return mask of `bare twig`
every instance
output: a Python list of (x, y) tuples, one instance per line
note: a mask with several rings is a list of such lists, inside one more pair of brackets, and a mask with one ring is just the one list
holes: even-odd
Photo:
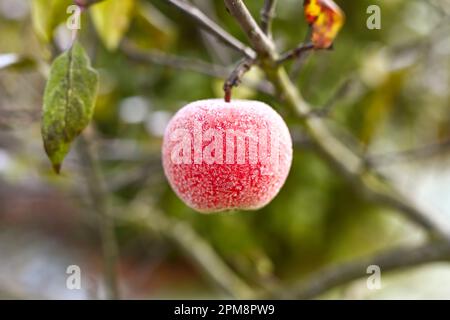
[(82, 134), (78, 138), (78, 150), (80, 159), (82, 163), (82, 169), (85, 177), (93, 211), (95, 211), (102, 245), (103, 262), (105, 282), (108, 299), (120, 299), (117, 276), (117, 268), (118, 252), (114, 229), (114, 224), (113, 219), (110, 213), (110, 207), (108, 201), (108, 196), (96, 160), (93, 155), (89, 141)]
[[(195, 72), (220, 79), (224, 79), (228, 77), (230, 73), (229, 68), (219, 65), (206, 62), (202, 60), (182, 57), (177, 56), (153, 50), (144, 52), (140, 51), (125, 41), (120, 47), (122, 52), (132, 61), (143, 63), (148, 63), (171, 67), (175, 69)], [(265, 94), (270, 95), (274, 95), (274, 89), (271, 83), (265, 80), (258, 81), (260, 82), (250, 81), (243, 81), (244, 85)]]
[(450, 243), (446, 241), (432, 242), (416, 247), (410, 247), (398, 248), (376, 254), (370, 257), (359, 259), (338, 265), (330, 266), (310, 276), (307, 280), (298, 282), (289, 288), (278, 291), (271, 294), (271, 298), (300, 299), (311, 299), (330, 290), (331, 289), (361, 278), (367, 276), (367, 268), (372, 265), (379, 266), (383, 273), (420, 265), (433, 262), (449, 261), (450, 257)]
[[(222, 43), (216, 41), (215, 37), (203, 29), (204, 28), (199, 27), (202, 39), (202, 43), (208, 52), (209, 57), (216, 63), (220, 63), (222, 65), (228, 65), (232, 64), (235, 59), (231, 53), (230, 48), (224, 47)], [(209, 0), (191, 0), (190, 2), (198, 7), (205, 14), (213, 21), (219, 21), (219, 19), (216, 10), (216, 4)]]
[(161, 158), (150, 155), (148, 160), (147, 160), (137, 168), (126, 172), (116, 176), (111, 177), (107, 181), (107, 192), (117, 192), (123, 190), (128, 190), (136, 188), (141, 188), (155, 181), (161, 183), (163, 178), (163, 174), (161, 171)]
[(306, 44), (301, 44), (295, 48), (281, 55), (278, 61), (276, 61), (280, 64), (292, 59), (302, 59), (305, 54), (314, 49), (314, 45), (311, 43), (304, 43)]
[(450, 151), (450, 138), (441, 142), (431, 144), (420, 147), (402, 151), (368, 156), (367, 161), (373, 166), (378, 167), (406, 161), (412, 161), (431, 157), (445, 153)]
[(342, 82), (342, 83), (338, 88), (327, 101), (322, 108), (318, 109), (312, 111), (312, 116), (317, 116), (322, 117), (329, 116), (333, 109), (336, 105), (338, 101), (346, 97), (351, 89), (354, 82), (352, 78), (349, 78)]
[(224, 263), (222, 259), (207, 242), (200, 237), (187, 223), (167, 216), (146, 201), (142, 201), (138, 199), (131, 207), (132, 215), (120, 216), (117, 217), (118, 221), (129, 223), (134, 223), (151, 231), (159, 233), (177, 245), (198, 268), (218, 287), (228, 294), (235, 298), (248, 299), (256, 297), (256, 293), (229, 267)]
[(261, 28), (264, 33), (271, 39), (272, 37), (272, 25), (273, 19), (275, 16), (275, 12), (277, 1), (278, 0), (265, 0), (264, 6), (263, 7), (261, 11)]
[(222, 66), (206, 62), (202, 60), (190, 58), (181, 57), (154, 50), (150, 51), (140, 51), (125, 41), (120, 48), (123, 53), (132, 61), (148, 63), (171, 67), (175, 69), (182, 70), (191, 71), (213, 77), (224, 78), (228, 75), (228, 69)]
[(254, 60), (246, 58), (243, 58), (238, 64), (227, 79), (224, 84), (223, 88), (225, 95), (225, 100), (226, 102), (230, 102), (231, 98), (231, 92), (233, 87), (238, 86), (241, 82), (242, 78), (246, 72), (248, 72), (253, 65), (254, 64)]
[(248, 57), (254, 59), (256, 56), (255, 52), (250, 48), (246, 46), (226, 31), (202, 12), (198, 8), (187, 2), (180, 0), (166, 0), (172, 4), (192, 18), (210, 33), (227, 45)]

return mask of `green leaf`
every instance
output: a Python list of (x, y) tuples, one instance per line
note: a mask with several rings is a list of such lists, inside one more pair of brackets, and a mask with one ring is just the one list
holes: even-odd
[(95, 70), (91, 68), (89, 59), (81, 45), (75, 43), (72, 48), (67, 51), (56, 58), (51, 67), (50, 74), (45, 90), (44, 97), (43, 112), (41, 128), (45, 150), (56, 172), (59, 172), (62, 162), (69, 150), (72, 142), (83, 130), (89, 123), (93, 115), (94, 107), (98, 89), (98, 74)]
[(46, 42), (50, 42), (52, 38), (54, 29), (61, 23), (65, 21), (68, 17), (67, 12), (66, 14), (67, 7), (74, 3), (70, 0), (33, 0), (32, 2), (31, 13), (32, 17), (33, 27), (36, 33), (40, 39)]
[(134, 0), (107, 0), (93, 6), (90, 10), (95, 27), (99, 36), (106, 47), (110, 50), (115, 50), (118, 46), (124, 34), (128, 30), (134, 6)]

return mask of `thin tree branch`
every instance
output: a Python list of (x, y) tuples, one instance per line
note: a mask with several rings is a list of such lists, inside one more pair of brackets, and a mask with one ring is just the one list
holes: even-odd
[[(140, 51), (125, 41), (120, 48), (123, 53), (132, 61), (143, 63), (147, 63), (170, 67), (179, 70), (190, 71), (220, 79), (225, 79), (229, 77), (230, 71), (228, 67), (210, 63), (202, 60), (182, 57), (177, 56), (153, 50), (154, 51)], [(271, 83), (265, 80), (257, 82), (253, 81), (243, 81), (244, 85), (265, 94), (270, 95), (274, 95), (274, 89)]]
[(189, 3), (185, 2), (181, 0), (166, 0), (170, 3), (175, 6), (182, 11), (192, 18), (198, 23), (207, 31), (226, 44), (237, 51), (252, 59), (254, 59), (256, 56), (255, 52), (250, 48), (245, 45), (238, 40), (213, 21), (196, 7)]
[(177, 56), (155, 50), (149, 51), (141, 51), (133, 47), (130, 43), (124, 42), (120, 48), (121, 50), (130, 60), (138, 62), (149, 63), (169, 67), (180, 70), (191, 71), (213, 77), (220, 78), (225, 78), (228, 74), (228, 69), (222, 66), (206, 62), (202, 60)]
[(339, 172), (351, 182), (355, 188), (370, 200), (386, 205), (398, 210), (413, 221), (428, 231), (431, 236), (436, 236), (446, 239), (450, 237), (450, 227), (438, 217), (421, 209), (394, 187), (387, 183), (379, 173), (368, 170), (366, 161), (344, 144), (331, 132), (325, 122), (317, 117), (310, 117), (312, 109), (298, 91), (296, 87), (289, 78), (284, 68), (276, 66), (277, 54), (272, 41), (265, 36), (249, 12), (242, 0), (224, 0), (232, 15), (236, 18), (262, 60), (266, 59), (261, 64), (268, 78), (274, 85), (280, 95), (284, 97), (285, 101), (297, 115), (304, 125), (307, 132), (324, 158), (328, 160)]
[(182, 221), (167, 216), (146, 201), (137, 200), (131, 207), (132, 215), (120, 216), (117, 217), (118, 221), (137, 224), (139, 227), (143, 227), (150, 231), (159, 233), (171, 241), (183, 251), (186, 255), (202, 272), (202, 274), (206, 274), (210, 281), (225, 292), (235, 298), (242, 299), (248, 299), (256, 297), (256, 293), (230, 268), (206, 241), (201, 238), (190, 225)]
[(234, 16), (237, 21), (243, 30), (246, 34), (253, 48), (255, 49), (259, 56), (259, 58), (270, 58), (273, 62), (277, 58), (276, 56), (275, 45), (261, 29), (251, 15), (244, 3), (240, 0), (225, 0), (225, 4), (232, 16)]
[[(202, 43), (208, 52), (208, 54), (213, 61), (222, 65), (229, 65), (233, 63), (234, 59), (231, 54), (229, 48), (224, 48), (221, 42), (215, 41), (215, 37), (203, 29), (199, 27), (202, 39)], [(205, 14), (213, 21), (219, 21), (216, 10), (216, 4), (209, 0), (191, 0), (190, 2), (198, 7)]]
[(281, 64), (289, 60), (294, 59), (302, 59), (305, 54), (314, 49), (314, 45), (311, 43), (304, 43), (306, 44), (301, 44), (295, 48), (281, 55), (277, 63)]
[(378, 266), (383, 274), (387, 272), (421, 265), (434, 262), (448, 262), (450, 259), (450, 243), (446, 241), (440, 241), (438, 242), (432, 242), (416, 247), (410, 247), (398, 248), (376, 254), (372, 256), (341, 264), (327, 267), (310, 276), (307, 280), (296, 283), (290, 287), (271, 293), (271, 298), (290, 299), (310, 299), (318, 296), (336, 287), (367, 276), (367, 268), (372, 265)]
[(420, 147), (402, 151), (388, 153), (368, 156), (366, 161), (372, 165), (372, 166), (377, 167), (394, 164), (399, 162), (419, 160), (421, 159), (428, 158), (445, 153), (450, 151), (450, 138), (441, 142), (431, 144)]
[(97, 224), (99, 229), (102, 247), (104, 275), (107, 294), (108, 299), (120, 299), (117, 275), (117, 268), (118, 252), (114, 228), (114, 224), (113, 219), (110, 213), (110, 206), (108, 202), (108, 197), (105, 186), (100, 173), (97, 162), (92, 152), (89, 141), (82, 134), (78, 138), (78, 151), (89, 195), (91, 204), (96, 214)]
[(265, 0), (265, 2), (262, 10), (261, 11), (261, 28), (264, 33), (271, 39), (272, 37), (272, 25), (273, 19), (275, 16), (275, 12), (277, 1), (278, 0)]
[(317, 116), (322, 117), (329, 116), (333, 110), (336, 105), (338, 101), (346, 97), (353, 86), (354, 80), (351, 78), (348, 79), (344, 80), (338, 88), (327, 101), (322, 108), (318, 109), (312, 111), (312, 116)]
[(246, 58), (243, 58), (238, 64), (227, 79), (224, 84), (223, 88), (225, 95), (225, 100), (226, 102), (230, 102), (231, 98), (231, 94), (232, 88), (239, 85), (245, 73), (249, 71), (255, 62), (254, 60)]

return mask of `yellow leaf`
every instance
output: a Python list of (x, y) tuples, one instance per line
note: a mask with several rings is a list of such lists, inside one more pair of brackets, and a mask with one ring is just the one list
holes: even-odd
[(156, 48), (162, 50), (167, 50), (175, 41), (177, 34), (177, 28), (171, 20), (150, 3), (146, 2), (138, 2), (136, 5), (136, 13), (129, 31), (126, 37), (141, 48)]
[(106, 1), (93, 5), (90, 9), (93, 22), (99, 36), (106, 47), (110, 50), (115, 50), (118, 46), (122, 38), (127, 31), (128, 30), (134, 6), (134, 0), (106, 0)]
[(328, 49), (332, 44), (343, 25), (345, 20), (345, 16), (342, 10), (331, 0), (305, 0), (304, 5), (304, 13), (306, 18), (312, 29), (312, 35), (311, 40), (315, 49)]
[(72, 4), (72, 0), (33, 0), (31, 7), (31, 12), (33, 27), (38, 37), (42, 40), (46, 42), (50, 42), (52, 40), (53, 32), (57, 25), (65, 21), (68, 16), (66, 12), (68, 6)]

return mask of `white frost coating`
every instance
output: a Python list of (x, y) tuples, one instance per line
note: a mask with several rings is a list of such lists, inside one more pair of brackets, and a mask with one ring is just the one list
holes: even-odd
[[(178, 111), (168, 124), (164, 137), (162, 154), (164, 170), (170, 184), (179, 197), (189, 206), (201, 212), (215, 212), (233, 209), (257, 209), (263, 207), (273, 199), (286, 180), (292, 161), (292, 141), (287, 126), (279, 114), (266, 104), (258, 101), (234, 100), (227, 104), (221, 99), (195, 101), (189, 104)], [(183, 137), (173, 133), (181, 131), (187, 134)]]

